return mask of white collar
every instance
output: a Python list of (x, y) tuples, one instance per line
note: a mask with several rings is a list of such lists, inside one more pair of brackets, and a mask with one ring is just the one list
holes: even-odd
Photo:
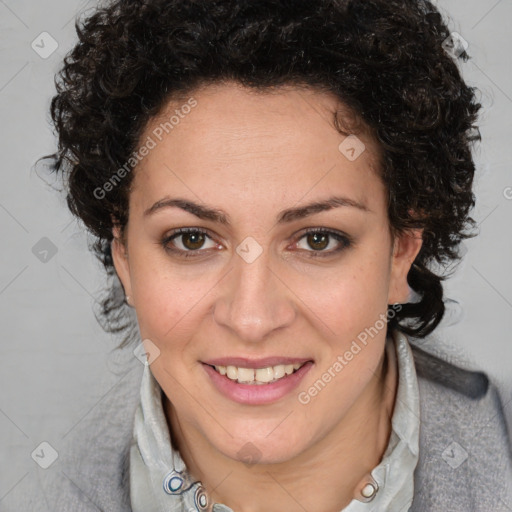
[[(169, 432), (162, 405), (162, 391), (146, 362), (141, 383), (141, 400), (135, 414), (133, 437), (130, 453), (130, 498), (133, 512), (191, 512), (196, 511), (233, 512), (229, 507), (219, 504), (209, 504), (207, 496), (201, 483), (191, 478), (178, 451), (172, 447)], [(389, 354), (396, 354), (398, 374), (398, 386), (392, 420), (392, 431), (387, 448), (380, 463), (370, 473), (378, 488), (372, 499), (366, 502), (354, 498), (341, 512), (371, 512), (376, 511), (405, 512), (412, 503), (414, 491), (414, 471), (419, 457), (419, 430), (420, 418), (418, 386), (413, 356), (408, 340), (404, 333), (395, 329), (386, 348)]]

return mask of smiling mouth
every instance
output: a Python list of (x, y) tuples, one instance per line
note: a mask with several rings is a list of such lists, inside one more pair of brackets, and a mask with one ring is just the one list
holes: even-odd
[(239, 384), (260, 385), (270, 384), (278, 381), (292, 374), (301, 368), (307, 362), (292, 364), (271, 366), (263, 368), (248, 368), (233, 366), (221, 366), (207, 365), (214, 369), (218, 373)]

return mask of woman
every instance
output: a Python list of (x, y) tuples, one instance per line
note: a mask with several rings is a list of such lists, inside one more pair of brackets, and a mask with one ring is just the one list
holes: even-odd
[[(97, 11), (78, 28), (79, 41), (65, 61), (50, 110), (60, 138), (53, 169), (66, 177), (69, 206), (96, 238), (95, 249), (113, 283), (103, 309), (107, 329), (126, 332), (122, 347), (139, 338), (147, 361), (135, 392), (123, 384), (96, 411), (87, 433), (93, 444), (83, 439), (56, 500), (58, 510), (213, 511), (371, 511), (510, 510), (511, 454), (498, 395), (483, 373), (469, 372), (437, 359), (408, 343), (432, 334), (444, 315), (442, 276), (431, 265), (456, 262), (459, 243), (470, 235), (474, 165), (471, 153), (479, 104), (459, 73), (455, 59), (468, 57), (431, 2), (403, 0), (321, 0), (317, 2), (118, 0)], [(136, 325), (126, 306), (135, 309)]]

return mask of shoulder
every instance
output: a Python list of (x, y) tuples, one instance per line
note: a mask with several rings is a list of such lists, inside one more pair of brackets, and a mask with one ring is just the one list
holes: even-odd
[(432, 512), (446, 510), (449, 503), (449, 510), (499, 511), (512, 510), (512, 452), (502, 402), (496, 387), (484, 372), (468, 370), (452, 364), (423, 350), (411, 343), (418, 380), (420, 403), (420, 448), (419, 461), (415, 473), (415, 496), (412, 510)]
[(140, 386), (143, 366), (135, 359), (135, 364), (131, 364), (115, 377), (112, 383), (97, 400), (87, 408), (82, 416), (76, 419), (57, 450), (59, 454), (57, 461), (45, 471), (44, 480), (38, 489), (34, 489), (33, 496), (25, 496), (24, 501), (29, 507), (23, 510), (41, 511), (46, 510), (88, 512), (108, 511), (113, 512), (131, 512), (129, 500), (129, 451), (132, 440), (134, 415), (140, 399)]

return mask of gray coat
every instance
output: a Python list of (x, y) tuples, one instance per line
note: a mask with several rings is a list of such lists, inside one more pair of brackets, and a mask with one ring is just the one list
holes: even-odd
[[(412, 345), (419, 386), (421, 419), (420, 432), (420, 458), (414, 475), (415, 493), (411, 512), (501, 512), (512, 512), (512, 453), (502, 406), (497, 390), (484, 373), (461, 369)], [(56, 447), (60, 458), (46, 470), (40, 470), (39, 481), (25, 486), (22, 501), (13, 511), (119, 512), (130, 511), (128, 466), (134, 414), (140, 398), (139, 393), (143, 366), (133, 357), (134, 362), (118, 382), (68, 436), (66, 444)]]

